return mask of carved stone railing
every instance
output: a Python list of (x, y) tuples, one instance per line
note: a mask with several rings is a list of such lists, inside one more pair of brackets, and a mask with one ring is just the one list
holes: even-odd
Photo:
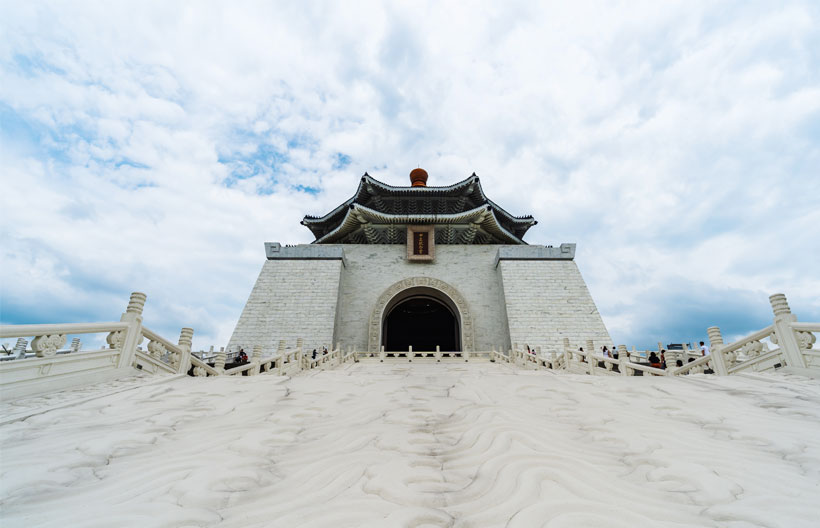
[(378, 352), (370, 352), (366, 350), (358, 351), (353, 352), (357, 361), (364, 360), (376, 360), (380, 362), (458, 362), (483, 361), (491, 361), (493, 351), (443, 351), (437, 346), (435, 351), (414, 351), (411, 346), (405, 351), (387, 351), (383, 345)]
[(820, 334), (820, 323), (800, 323), (795, 321), (790, 324), (791, 329), (796, 333), (796, 340), (805, 364), (806, 368), (816, 370), (820, 369), (820, 350), (815, 350), (814, 346), (817, 341), (817, 334)]
[(226, 354), (224, 349), (217, 353), (213, 366), (196, 357), (192, 357), (190, 374), (197, 377), (220, 376), (249, 376), (269, 374), (283, 376), (287, 375), (292, 376), (307, 370), (333, 368), (347, 362), (355, 362), (358, 353), (351, 348), (346, 354), (339, 345), (325, 354), (319, 353), (315, 358), (303, 351), (303, 340), (299, 338), (295, 349), (286, 349), (284, 341), (280, 341), (276, 352), (272, 355), (264, 356), (261, 346), (254, 346), (247, 362), (225, 370)]
[[(813, 346), (816, 341), (815, 333), (820, 332), (820, 323), (798, 323), (796, 317), (792, 314), (785, 296), (781, 294), (773, 294), (769, 299), (774, 315), (774, 324), (729, 344), (724, 344), (720, 329), (716, 327), (710, 327), (708, 331), (710, 342), (712, 365), (714, 372), (719, 375), (737, 374), (749, 371), (759, 372), (788, 367), (791, 372), (806, 373), (810, 370), (820, 369), (820, 354), (813, 350)], [(776, 347), (772, 349), (766, 344), (766, 340)]]
[(124, 356), (127, 352), (123, 350), (121, 343), (117, 343), (109, 348), (85, 350), (66, 354), (57, 354), (57, 350), (65, 344), (68, 335), (120, 333), (126, 335), (133, 330), (128, 322), (111, 322), (107, 323), (82, 323), (43, 325), (0, 325), (0, 338), (30, 337), (35, 356), (31, 357), (4, 361), (0, 365), (0, 398), (5, 400), (67, 388), (97, 381), (107, 381), (124, 375), (129, 368), (120, 367)]
[[(23, 353), (0, 363), (0, 395), (5, 400), (62, 389), (84, 384), (114, 379), (129, 374), (134, 348), (127, 345), (134, 343), (140, 327), (142, 305), (145, 297), (132, 293), (131, 312), (126, 312), (120, 322), (19, 325), (0, 325), (0, 338), (31, 338), (32, 356)], [(107, 334), (108, 348), (85, 350), (62, 354), (58, 354), (70, 335), (85, 335), (89, 334)]]
[(317, 355), (315, 358), (310, 355), (305, 354), (303, 359), (304, 365), (304, 369), (326, 368), (341, 365), (347, 357), (348, 361), (355, 359), (355, 355), (352, 351), (348, 354), (344, 354), (339, 344), (335, 349), (325, 352), (326, 348), (322, 351), (317, 351)]
[[(4, 398), (12, 398), (64, 389), (69, 387), (107, 381), (136, 373), (135, 366), (147, 372), (177, 374), (185, 372), (190, 364), (192, 329), (183, 327), (178, 344), (171, 343), (142, 326), (142, 315), (147, 295), (135, 291), (130, 297), (128, 305), (119, 322), (0, 326), (0, 338), (30, 337), (34, 357), (21, 354), (20, 359), (6, 360), (0, 363), (0, 389)], [(72, 350), (62, 353), (58, 350), (65, 345), (68, 335), (104, 334), (107, 348), (79, 350), (79, 339), (72, 339)], [(147, 352), (137, 348), (147, 336), (149, 340)]]
[(137, 348), (135, 362), (138, 368), (154, 374), (161, 372), (172, 374), (186, 374), (190, 368), (192, 359), (196, 359), (190, 352), (193, 330), (189, 328), (182, 328), (178, 343), (174, 344), (143, 326), (142, 331), (143, 338), (148, 339), (147, 352)]

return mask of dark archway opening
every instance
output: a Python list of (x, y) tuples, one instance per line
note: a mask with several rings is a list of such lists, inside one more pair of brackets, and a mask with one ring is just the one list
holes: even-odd
[(460, 336), (458, 320), (450, 308), (438, 300), (428, 296), (414, 296), (395, 305), (384, 319), (383, 333), (384, 339), (383, 343), (386, 351), (407, 351), (409, 346), (413, 347), (413, 352), (433, 352), (438, 344), (441, 351), (460, 351)]

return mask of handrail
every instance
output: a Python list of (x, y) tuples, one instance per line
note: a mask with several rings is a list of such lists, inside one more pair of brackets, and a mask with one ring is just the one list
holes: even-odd
[(738, 363), (738, 364), (728, 368), (728, 373), (733, 373), (749, 369), (750, 368), (757, 364), (771, 359), (781, 355), (781, 350), (778, 348), (769, 351), (754, 358)]
[(181, 353), (182, 351), (178, 345), (171, 342), (144, 326), (143, 325), (142, 330), (142, 335), (150, 340), (148, 341), (155, 341), (160, 343), (168, 349), (177, 352)]
[(670, 373), (666, 370), (637, 363), (628, 362), (627, 367), (631, 369), (638, 370), (660, 376), (675, 375)]
[(101, 333), (123, 330), (127, 329), (129, 325), (127, 322), (101, 322), (97, 323), (77, 323), (43, 324), (5, 325), (0, 325), (0, 338), (7, 338), (26, 337), (38, 335), (57, 334), (65, 334), (63, 335), (76, 334)]
[(206, 363), (206, 362), (199, 359), (192, 355), (191, 360), (192, 365), (196, 368), (197, 367), (204, 369), (208, 375), (217, 376), (221, 373)]
[(671, 371), (671, 375), (676, 376), (688, 373), (691, 370), (697, 368), (701, 366), (708, 366), (712, 359), (710, 355), (706, 355), (694, 361), (687, 363), (680, 367), (677, 367)]
[(227, 370), (224, 370), (222, 374), (225, 375), (236, 375), (248, 370), (258, 367), (258, 363), (253, 361), (237, 366)]
[(758, 341), (770, 336), (774, 330), (774, 325), (770, 325), (765, 328), (748, 335), (731, 343), (721, 348), (720, 351), (724, 353), (733, 352), (739, 349), (744, 345), (754, 341)]
[(157, 367), (170, 373), (176, 373), (176, 369), (175, 369), (170, 365), (161, 360), (155, 358), (148, 353), (142, 350), (137, 350), (136, 354), (140, 359), (148, 362)]
[(602, 362), (609, 363), (615, 365), (619, 365), (621, 360), (601, 355), (596, 354), (592, 354), (590, 355), (592, 358)]
[(806, 322), (793, 322), (789, 324), (793, 330), (797, 331), (812, 332), (820, 332), (820, 323)]
[(81, 362), (94, 357), (117, 356), (122, 352), (120, 350), (107, 348), (102, 348), (98, 349), (85, 349), (72, 353), (60, 354), (55, 356), (45, 357), (39, 357), (32, 355), (24, 361), (4, 361), (0, 362), (0, 368), (5, 372), (11, 371), (17, 369), (27, 369), (34, 365), (49, 364), (57, 362), (61, 364), (67, 364), (75, 362)]

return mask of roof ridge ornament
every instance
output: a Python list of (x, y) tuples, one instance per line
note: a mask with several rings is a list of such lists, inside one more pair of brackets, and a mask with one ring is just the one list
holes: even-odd
[(425, 170), (420, 168), (412, 169), (409, 175), (412, 187), (427, 187), (428, 174)]

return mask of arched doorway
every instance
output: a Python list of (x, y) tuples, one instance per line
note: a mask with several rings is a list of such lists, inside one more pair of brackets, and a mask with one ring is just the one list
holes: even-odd
[(466, 301), (457, 289), (442, 280), (430, 277), (410, 277), (398, 281), (383, 291), (374, 305), (369, 322), (368, 333), (368, 352), (373, 353), (379, 353), (380, 347), (385, 346), (384, 322), (387, 316), (396, 305), (412, 297), (421, 296), (431, 297), (448, 307), (456, 319), (458, 334), (457, 344), (460, 352), (474, 350), (474, 332), (471, 312)]
[(453, 309), (444, 302), (431, 295), (415, 294), (397, 302), (385, 315), (382, 332), (384, 346), (386, 351), (406, 351), (411, 345), (414, 352), (434, 352), (437, 346), (443, 351), (461, 351), (460, 330), (457, 316)]

